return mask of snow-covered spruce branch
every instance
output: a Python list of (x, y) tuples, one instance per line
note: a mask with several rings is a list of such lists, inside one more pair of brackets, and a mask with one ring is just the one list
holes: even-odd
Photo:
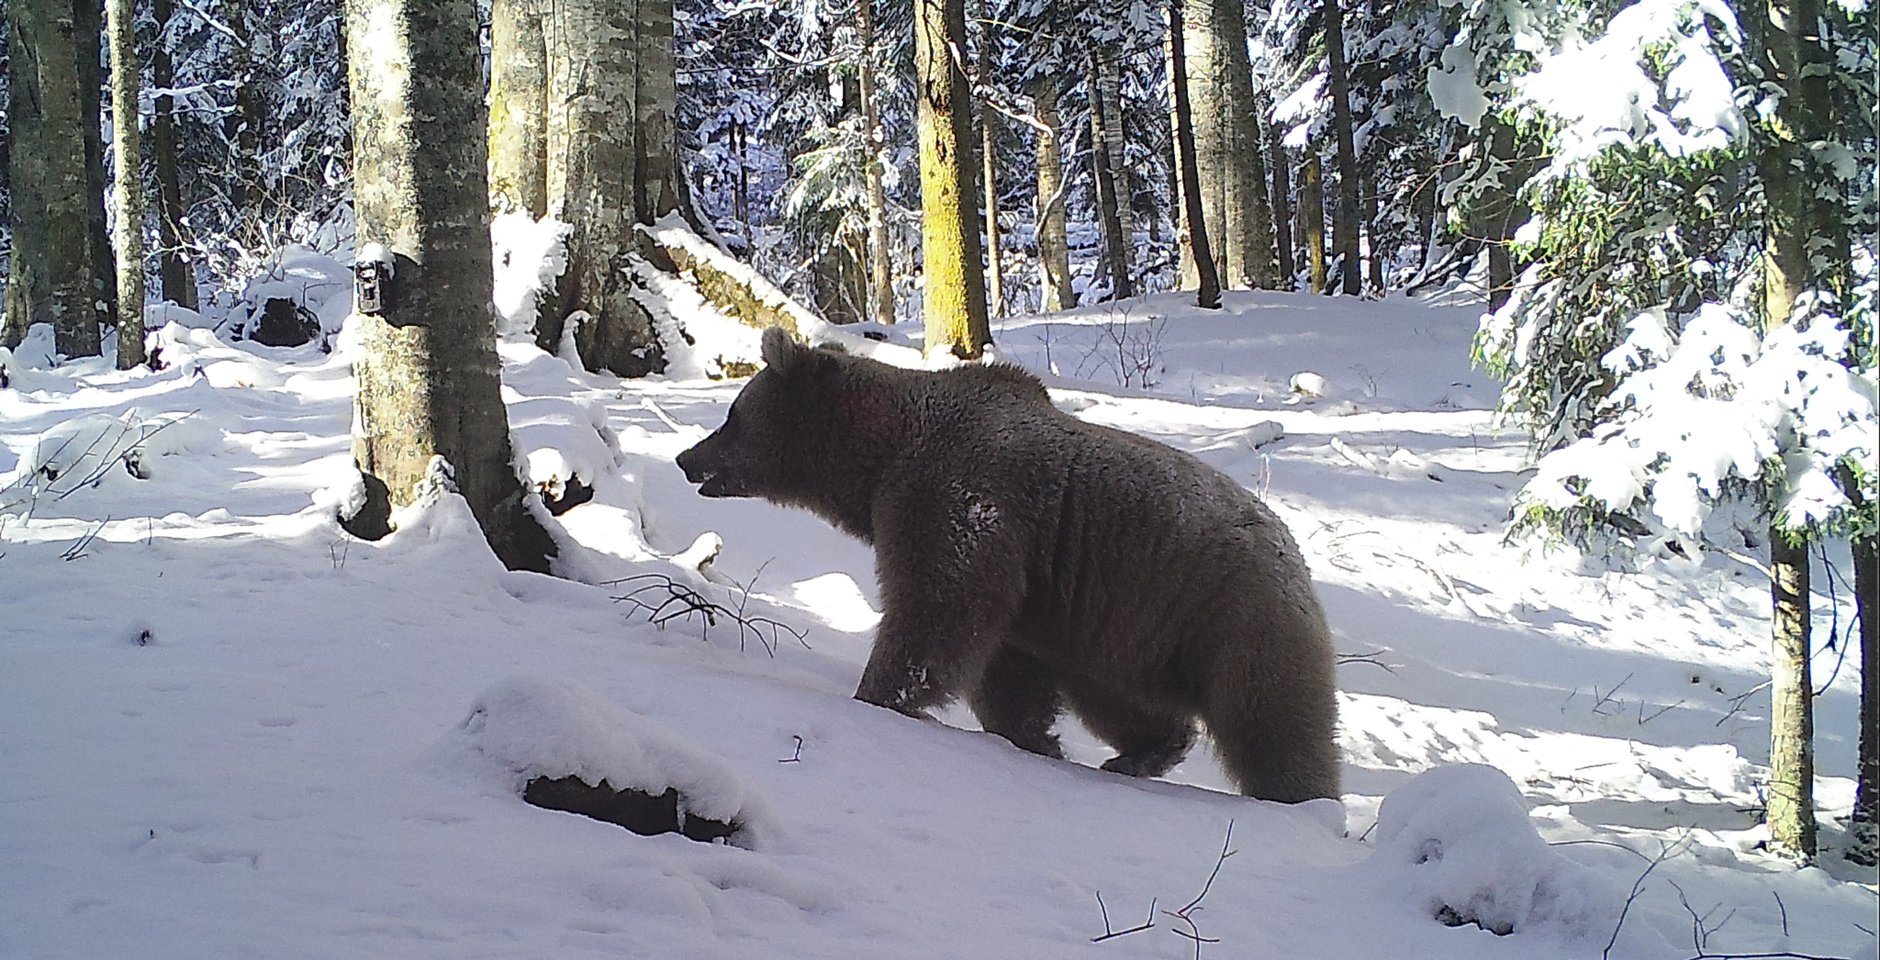
[(710, 600), (695, 590), (663, 574), (646, 573), (602, 582), (603, 586), (633, 585), (626, 592), (612, 598), (646, 613), (648, 622), (661, 627), (676, 619), (689, 621), (695, 616), (700, 617), (700, 640), (709, 640), (709, 629), (719, 624), (721, 619), (737, 624), (739, 649), (743, 652), (752, 638), (770, 655), (775, 656), (782, 637), (786, 634), (808, 649), (805, 631), (765, 616), (744, 613), (749, 594), (747, 587), (736, 607), (728, 607)]

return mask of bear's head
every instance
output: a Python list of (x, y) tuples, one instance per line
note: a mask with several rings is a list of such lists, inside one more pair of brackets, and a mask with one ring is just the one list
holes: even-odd
[(721, 428), (678, 456), (677, 462), (690, 483), (698, 484), (700, 494), (709, 497), (761, 497), (778, 502), (799, 502), (816, 483), (811, 473), (828, 429), (829, 404), (842, 360), (832, 353), (797, 344), (783, 329), (772, 327), (763, 332), (761, 353), (766, 365), (738, 394)]

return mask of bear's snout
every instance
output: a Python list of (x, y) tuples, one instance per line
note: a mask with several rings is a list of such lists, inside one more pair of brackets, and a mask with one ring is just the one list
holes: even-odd
[(702, 496), (713, 497), (722, 497), (739, 495), (728, 478), (723, 457), (709, 448), (716, 436), (716, 433), (678, 455), (676, 461), (689, 483), (697, 485)]

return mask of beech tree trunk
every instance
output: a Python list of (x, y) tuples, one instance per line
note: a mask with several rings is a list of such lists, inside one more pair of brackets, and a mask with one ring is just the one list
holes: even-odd
[[(97, 85), (98, 17), (89, 21), (73, 0), (8, 0), (8, 17), (11, 220), (13, 251), (7, 285), (7, 344), (16, 346), (32, 323), (52, 323), (57, 351), (68, 358), (100, 354), (100, 324), (111, 315), (98, 309), (112, 285), (108, 258), (99, 255), (102, 230), (102, 173), (91, 166), (102, 158), (89, 147), (100, 140)], [(84, 83), (94, 81), (87, 98)]]
[(494, 209), (523, 211), (538, 219), (547, 213), (548, 87), (548, 53), (542, 0), (492, 0), (488, 151), (491, 204)]
[[(1202, 0), (1180, 0), (1183, 7), (1184, 48), (1202, 205), (1221, 283), (1231, 288), (1272, 287), (1276, 279), (1272, 213), (1267, 194), (1247, 42), (1244, 10), (1240, 4)], [(1184, 265), (1184, 280), (1193, 272)]]
[(133, 0), (106, 0), (105, 11), (110, 59), (115, 177), (113, 192), (116, 211), (115, 236), (118, 341), (116, 362), (119, 369), (129, 369), (145, 362), (144, 335), (144, 224), (145, 214), (140, 126), (140, 62), (134, 46), (135, 22)]
[(158, 269), (161, 299), (191, 310), (197, 309), (198, 303), (193, 270), (182, 254), (181, 224), (185, 214), (181, 191), (173, 97), (167, 92), (175, 82), (170, 52), (169, 25), (173, 15), (173, 0), (153, 0), (153, 15), (157, 25), (158, 39), (152, 51), (152, 82), (157, 92), (150, 129), (150, 148), (157, 198)]
[(362, 251), (378, 243), (394, 257), (393, 294), (381, 314), (355, 316), (361, 335), (352, 455), (365, 480), (368, 502), (347, 524), (356, 533), (371, 537), (389, 531), (390, 511), (413, 501), (422, 482), (437, 479), (434, 458), (445, 461), (457, 492), (463, 494), (497, 556), (510, 568), (546, 571), (554, 546), (528, 507), (513, 456), (499, 382), (492, 318), (485, 110), (478, 58), (463, 55), (477, 44), (478, 16), (473, 0), (347, 0), (358, 236)]
[(1198, 278), (1197, 306), (1206, 309), (1218, 309), (1221, 304), (1221, 284), (1216, 268), (1202, 200), (1187, 78), (1182, 3), (1174, 3), (1169, 6), (1168, 59), (1175, 125), (1176, 153), (1181, 160), (1183, 212), (1181, 228), (1186, 240), (1182, 247), (1191, 251)]
[(1105, 249), (1105, 260), (1111, 274), (1113, 300), (1135, 296), (1130, 253), (1133, 237), (1127, 193), (1128, 181), (1122, 162), (1123, 156), (1120, 121), (1120, 84), (1114, 64), (1106, 64), (1094, 50), (1090, 58), (1089, 90), (1092, 143), (1091, 155), (1096, 187), (1098, 215)]
[(884, 136), (880, 119), (875, 70), (874, 0), (858, 0), (861, 61), (859, 73), (859, 88), (867, 154), (864, 164), (868, 232), (869, 296), (873, 318), (878, 323), (891, 326), (896, 320), (887, 217), (887, 206), (883, 177)]
[(1072, 288), (1065, 217), (1064, 182), (1060, 141), (1062, 127), (1058, 107), (1058, 89), (1055, 77), (1043, 74), (1033, 83), (1034, 116), (1052, 132), (1039, 132), (1037, 140), (1037, 245), (1041, 273), (1042, 309), (1046, 312), (1060, 311), (1076, 306), (1076, 297)]
[(1305, 149), (1301, 172), (1299, 204), (1299, 215), (1309, 268), (1309, 290), (1316, 294), (1326, 291), (1326, 252), (1321, 159), (1313, 144), (1308, 143)]
[(1328, 77), (1331, 93), (1337, 179), (1333, 226), (1335, 252), (1340, 261), (1340, 278), (1343, 292), (1349, 295), (1361, 294), (1362, 278), (1359, 247), (1359, 176), (1353, 141), (1353, 124), (1339, 0), (1324, 0), (1325, 39), (1328, 57)]
[(979, 359), (990, 339), (971, 156), (972, 143), (971, 102), (967, 78), (952, 52), (967, 49), (963, 0), (915, 0), (916, 125), (921, 179), (924, 290), (923, 309), (927, 354), (946, 350), (963, 359)]

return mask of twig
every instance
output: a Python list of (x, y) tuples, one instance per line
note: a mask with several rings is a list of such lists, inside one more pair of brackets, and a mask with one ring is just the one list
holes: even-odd
[(1226, 829), (1222, 850), (1203, 888), (1188, 904), (1175, 911), (1164, 911), (1165, 915), (1176, 918), (1188, 926), (1187, 932), (1177, 929), (1171, 931), (1190, 939), (1195, 943), (1195, 957), (1199, 958), (1202, 943), (1220, 943), (1218, 938), (1202, 937), (1192, 916), (1193, 912), (1199, 909), (1202, 901), (1208, 895), (1226, 860), (1237, 852), (1231, 849), (1231, 840), (1234, 821), (1230, 819)]
[[(728, 608), (706, 598), (695, 590), (659, 573), (647, 573), (601, 582), (603, 586), (638, 583), (624, 594), (613, 598), (617, 602), (626, 602), (647, 613), (648, 622), (663, 628), (671, 620), (682, 618), (688, 621), (695, 615), (701, 616), (701, 640), (709, 640), (709, 630), (722, 617), (738, 624), (740, 651), (746, 650), (749, 639), (755, 638), (768, 654), (775, 657), (782, 634), (788, 634), (807, 649), (806, 631), (767, 617), (746, 615), (743, 611), (748, 599), (748, 590), (736, 609)], [(664, 596), (648, 600), (641, 595), (664, 590)]]
[(1781, 916), (1783, 934), (1785, 937), (1789, 936), (1789, 922), (1785, 904), (1784, 904), (1777, 891), (1772, 890), (1771, 893), (1778, 905)]
[(1637, 899), (1646, 880), (1657, 867), (1671, 857), (1684, 840), (1680, 840), (1670, 844), (1661, 844), (1661, 852), (1657, 857), (1653, 858), (1635, 881), (1630, 893), (1625, 901), (1608, 942), (1601, 954), (1601, 960), (1609, 960), (1613, 948), (1622, 929), (1631, 907)]
[(107, 516), (104, 520), (100, 521), (97, 527), (82, 536), (65, 550), (61, 556), (62, 560), (69, 562), (79, 559), (87, 555), (86, 550), (110, 521), (111, 517)]
[(1336, 659), (1336, 665), (1367, 664), (1379, 667), (1389, 673), (1395, 674), (1395, 668), (1377, 658), (1386, 651), (1381, 648), (1370, 652), (1361, 654), (1337, 654)]
[(1733, 716), (1742, 710), (1747, 701), (1756, 694), (1772, 684), (1772, 680), (1765, 680), (1746, 691), (1731, 698), (1731, 709), (1724, 714), (1713, 726), (1720, 727)]
[(803, 744), (803, 738), (799, 735), (793, 735), (794, 747), (792, 756), (788, 758), (783, 758), (778, 760), (779, 763), (798, 763), (802, 761), (800, 755)]
[(1629, 672), (1628, 675), (1603, 695), (1600, 695), (1596, 684), (1593, 691), (1596, 697), (1596, 701), (1592, 708), (1592, 712), (1597, 715), (1606, 716), (1611, 714), (1602, 712), (1601, 707), (1608, 703), (1617, 703), (1615, 696), (1635, 674)]
[(1641, 699), (1639, 703), (1639, 715), (1638, 724), (1642, 726), (1672, 710), (1679, 706), (1683, 705), (1685, 701), (1681, 699), (1674, 703), (1663, 707), (1654, 712), (1649, 716), (1645, 715), (1646, 700)]
[(1097, 943), (1154, 928), (1157, 901), (1153, 897), (1147, 920), (1140, 925), (1121, 930), (1112, 930), (1106, 907), (1102, 898), (1100, 891), (1096, 891), (1096, 896), (1104, 922), (1105, 930), (1104, 934), (1091, 938), (1091, 942)]

